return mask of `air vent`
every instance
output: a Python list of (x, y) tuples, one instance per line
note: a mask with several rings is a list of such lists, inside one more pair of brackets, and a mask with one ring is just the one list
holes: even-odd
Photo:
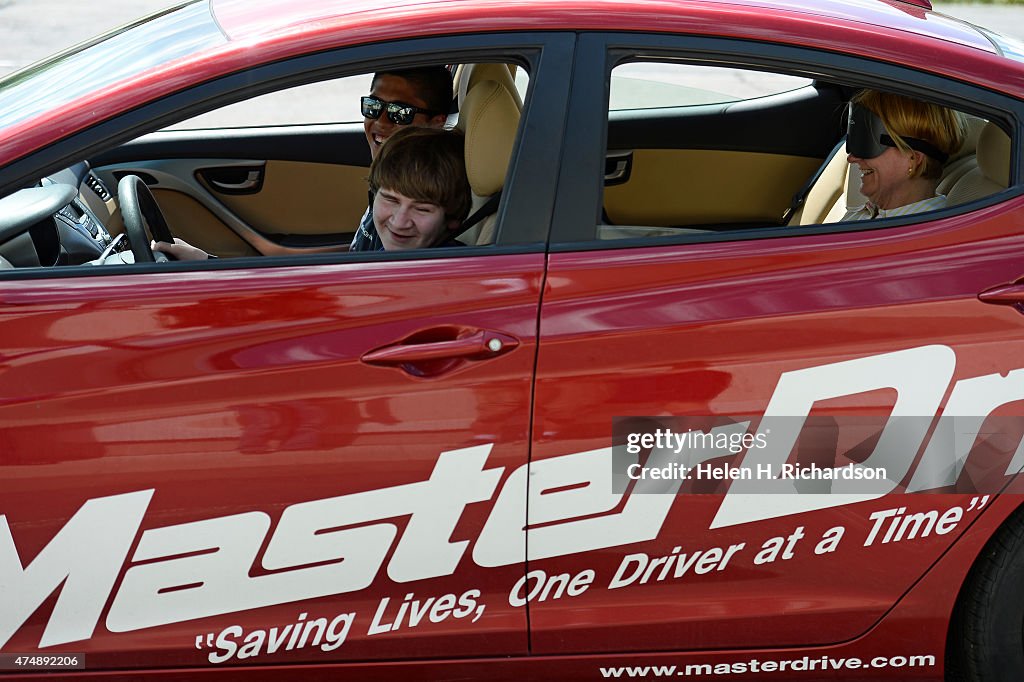
[(109, 191), (99, 178), (94, 173), (89, 173), (85, 181), (87, 186), (95, 192), (104, 202), (108, 201), (113, 197)]

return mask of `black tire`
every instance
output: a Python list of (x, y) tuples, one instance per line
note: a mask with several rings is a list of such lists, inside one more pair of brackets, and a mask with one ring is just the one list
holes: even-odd
[(964, 583), (954, 611), (947, 646), (946, 682), (1019, 682), (1024, 680), (1024, 505), (1014, 512), (986, 545)]

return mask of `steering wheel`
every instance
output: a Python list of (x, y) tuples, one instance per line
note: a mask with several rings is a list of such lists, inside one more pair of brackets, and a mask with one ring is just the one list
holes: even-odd
[(156, 200), (149, 188), (141, 178), (135, 175), (126, 175), (118, 182), (118, 198), (127, 238), (136, 263), (149, 262), (166, 262), (171, 259), (162, 252), (153, 252), (150, 245), (151, 240), (173, 243), (173, 237)]

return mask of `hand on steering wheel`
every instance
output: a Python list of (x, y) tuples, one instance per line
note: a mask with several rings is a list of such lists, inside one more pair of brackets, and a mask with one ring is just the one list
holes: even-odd
[(120, 180), (118, 186), (118, 197), (126, 234), (136, 263), (149, 262), (166, 262), (171, 259), (162, 252), (154, 253), (150, 245), (151, 239), (171, 243), (175, 243), (165, 219), (150, 189), (141, 178), (135, 175), (127, 175)]

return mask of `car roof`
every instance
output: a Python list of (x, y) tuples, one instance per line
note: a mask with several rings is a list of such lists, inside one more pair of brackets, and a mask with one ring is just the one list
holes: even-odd
[[(96, 61), (93, 52), (108, 60), (106, 43), (127, 34), (149, 35), (166, 27), (172, 30), (164, 42), (176, 40), (172, 31), (180, 17), (203, 22), (206, 39), (195, 42), (179, 41), (186, 51), (160, 63), (110, 64), (92, 73), (71, 72), (76, 88), (46, 82), (47, 70), (34, 65), (7, 78), (3, 94), (23, 101), (24, 115), (3, 128), (5, 144), (0, 145), (0, 164), (5, 164), (65, 136), (189, 86), (260, 65), (350, 46), (423, 37), (506, 31), (622, 31), (734, 38), (836, 51), (915, 68), (1024, 98), (1024, 63), (1001, 55), (990, 40), (971, 25), (899, 0), (515, 0), (309, 0), (285, 2), (278, 0), (193, 0), (168, 9), (47, 60), (50, 65), (73, 65), (76, 51), (83, 53), (82, 62)], [(36, 87), (64, 98), (59, 106), (32, 105), (38, 98), (21, 96)], [(81, 89), (102, 76), (102, 87)]]
[[(917, 0), (918, 4), (896, 0), (520, 0), (512, 4), (505, 0), (307, 0), (282, 4), (279, 0), (210, 0), (211, 9), (222, 29), (231, 40), (245, 40), (263, 36), (309, 30), (311, 26), (376, 23), (385, 20), (407, 26), (412, 18), (436, 19), (439, 13), (450, 17), (452, 32), (504, 29), (665, 31), (680, 29), (673, 20), (700, 17), (704, 22), (687, 27), (694, 33), (730, 35), (743, 29), (742, 15), (768, 17), (779, 24), (781, 38), (788, 37), (784, 25), (827, 31), (831, 22), (856, 23), (930, 37), (995, 53), (994, 45), (970, 24), (926, 9), (927, 0)], [(733, 20), (707, 23), (709, 17)]]

